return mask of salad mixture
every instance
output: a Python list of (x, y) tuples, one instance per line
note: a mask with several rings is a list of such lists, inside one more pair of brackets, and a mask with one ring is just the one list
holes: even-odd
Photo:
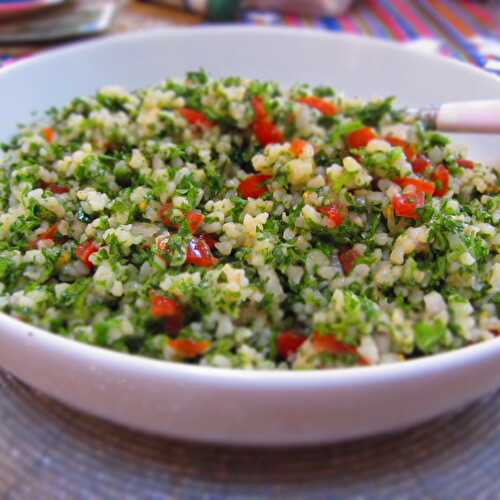
[(267, 369), (316, 369), (379, 364), (415, 358), (458, 348), (489, 339), (499, 334), (500, 274), (500, 220), (499, 169), (475, 162), (443, 135), (424, 129), (420, 123), (406, 124), (390, 98), (365, 102), (344, 97), (331, 88), (300, 84), (286, 90), (275, 83), (231, 77), (214, 81), (201, 70), (132, 93), (113, 85), (100, 90), (95, 97), (76, 98), (63, 109), (52, 109), (36, 125), (22, 126), (0, 155), (0, 309), (11, 315), (65, 337), (111, 349), (156, 358), (220, 367)]

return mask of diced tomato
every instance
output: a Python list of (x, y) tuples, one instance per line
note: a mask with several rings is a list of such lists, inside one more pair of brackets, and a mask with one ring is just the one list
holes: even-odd
[(414, 186), (416, 192), (422, 192), (428, 194), (432, 196), (435, 190), (435, 183), (421, 179), (415, 178), (406, 177), (404, 178), (400, 178), (394, 179), (394, 182), (403, 188), (409, 186)]
[(297, 101), (308, 106), (316, 109), (320, 111), (323, 115), (328, 116), (334, 116), (337, 112), (337, 107), (335, 103), (331, 102), (319, 97), (315, 96), (310, 96), (308, 97), (300, 97)]
[(95, 266), (90, 262), (89, 258), (91, 255), (99, 250), (98, 244), (92, 240), (89, 240), (83, 243), (82, 243), (77, 247), (76, 251), (76, 255), (90, 271)]
[(217, 264), (218, 260), (212, 255), (210, 248), (203, 238), (195, 238), (190, 241), (187, 251), (186, 260), (187, 264), (192, 264), (201, 267), (210, 267)]
[(432, 163), (424, 156), (423, 155), (419, 155), (411, 162), (413, 171), (416, 173), (423, 173), (427, 168), (432, 167)]
[(239, 185), (238, 190), (241, 196), (246, 199), (251, 198), (258, 198), (266, 194), (268, 190), (264, 183), (273, 177), (269, 175), (251, 175), (244, 179)]
[(165, 329), (168, 333), (176, 335), (181, 331), (184, 325), (184, 320), (183, 315), (181, 310), (178, 313), (170, 317), (165, 318), (165, 324), (164, 322)]
[(204, 341), (199, 341), (188, 339), (168, 339), (168, 345), (177, 352), (176, 353), (184, 358), (194, 358), (198, 357), (203, 354), (209, 349), (211, 345), (210, 341), (202, 340)]
[(168, 227), (178, 227), (178, 225), (172, 223), (171, 219), (170, 218), (170, 213), (173, 208), (173, 204), (171, 203), (165, 203), (160, 207), (159, 214), (160, 218), (164, 224)]
[(207, 117), (203, 112), (199, 111), (189, 108), (180, 108), (179, 113), (190, 123), (194, 125), (199, 126), (203, 128), (213, 128), (216, 124)]
[(171, 318), (182, 314), (182, 307), (179, 303), (174, 300), (164, 296), (160, 294), (151, 294), (151, 312), (154, 318)]
[(165, 329), (172, 334), (176, 334), (183, 328), (183, 307), (177, 302), (160, 294), (151, 294), (151, 312), (153, 316), (158, 319), (163, 318), (165, 321)]
[(309, 142), (305, 140), (301, 139), (293, 139), (292, 144), (291, 142), (290, 150), (293, 155), (299, 157), (303, 154), (305, 149), (309, 144)]
[(411, 161), (415, 158), (417, 150), (415, 145), (411, 144), (404, 140), (394, 136), (387, 136), (383, 138), (393, 146), (401, 147), (403, 150), (408, 160)]
[(274, 124), (268, 120), (264, 121), (254, 122), (254, 131), (259, 143), (263, 146), (270, 144), (276, 143), (280, 143), (284, 141), (284, 136), (280, 129)]
[(188, 213), (186, 217), (190, 225), (192, 233), (196, 233), (199, 228), (203, 223), (204, 219), (204, 215), (199, 212), (195, 211), (192, 211)]
[(266, 111), (263, 99), (259, 96), (257, 96), (252, 99), (252, 104), (255, 114), (255, 120), (263, 120), (268, 119), (267, 111)]
[(353, 248), (349, 248), (351, 249), (346, 249), (339, 252), (338, 257), (343, 270), (344, 274), (347, 275), (351, 272), (355, 265), (356, 260), (361, 257), (361, 253)]
[(204, 241), (208, 246), (212, 251), (218, 241), (216, 237), (210, 234), (206, 233), (202, 233), (197, 237), (200, 239)]
[(277, 125), (273, 123), (266, 112), (263, 99), (258, 96), (253, 98), (252, 103), (255, 113), (255, 119), (253, 125), (254, 132), (260, 144), (263, 146), (274, 143), (279, 143), (284, 141), (284, 135)]
[(396, 215), (402, 217), (413, 219), (418, 219), (419, 215), (418, 216), (417, 208), (422, 208), (425, 204), (425, 194), (422, 192), (418, 192), (414, 193), (408, 193), (394, 196), (392, 199), (392, 204)]
[(50, 127), (48, 127), (43, 129), (43, 133), (45, 137), (45, 138), (49, 144), (53, 142), (55, 139), (55, 134), (56, 136), (54, 129)]
[(462, 167), (468, 169), (474, 169), (475, 167), (475, 162), (474, 162), (470, 160), (463, 159), (459, 159), (458, 161), (457, 159), (457, 164)]
[(333, 227), (337, 227), (343, 224), (344, 220), (344, 215), (345, 209), (337, 204), (333, 204), (329, 206), (317, 208), (317, 211), (327, 216)]
[(157, 242), (157, 246), (159, 250), (163, 252), (167, 250), (168, 248), (168, 237), (164, 237), (164, 238), (158, 240)]
[(448, 169), (443, 165), (437, 166), (432, 175), (432, 179), (435, 181), (436, 187), (434, 195), (440, 197), (444, 196), (449, 190), (450, 176)]
[(48, 229), (41, 233), (37, 236), (37, 241), (45, 240), (49, 240), (54, 241), (56, 237), (58, 230), (57, 224), (51, 225)]
[(355, 149), (363, 147), (366, 147), (369, 142), (377, 137), (375, 132), (373, 128), (368, 127), (364, 127), (357, 130), (349, 134), (346, 139), (348, 145), (351, 149)]
[[(160, 218), (165, 225), (173, 229), (179, 229), (179, 224), (173, 223), (170, 218), (170, 214), (173, 208), (173, 203), (166, 203), (159, 209), (159, 214)], [(185, 216), (188, 221), (192, 232), (195, 233), (203, 223), (204, 219), (204, 215), (199, 212), (195, 211), (191, 211)]]
[(327, 352), (333, 354), (345, 355), (347, 354), (355, 356), (358, 358), (359, 364), (366, 365), (370, 364), (364, 357), (359, 354), (356, 347), (337, 340), (333, 335), (322, 335), (318, 332), (314, 332), (314, 346), (317, 352)]
[(277, 338), (277, 349), (279, 353), (282, 358), (287, 359), (290, 355), (295, 354), (303, 343), (305, 342), (306, 338), (305, 336), (293, 330), (286, 330), (279, 334)]
[(42, 183), (42, 185), (43, 189), (48, 190), (55, 194), (61, 194), (68, 193), (71, 189), (67, 186), (65, 186), (53, 183)]

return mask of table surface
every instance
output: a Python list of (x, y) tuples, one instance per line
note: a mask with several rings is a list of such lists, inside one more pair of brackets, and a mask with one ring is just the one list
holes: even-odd
[[(202, 21), (201, 17), (182, 10), (158, 5), (125, 0), (114, 0), (116, 4), (123, 5), (116, 17), (110, 31), (114, 34), (119, 33), (155, 28), (167, 27), (173, 25), (188, 25), (198, 24)], [(60, 42), (47, 44), (41, 43), (32, 45), (28, 44), (24, 45), (4, 45), (0, 44), (0, 54), (12, 55), (14, 57), (19, 57), (28, 54), (32, 54), (60, 44)], [(104, 2), (105, 3), (110, 0), (89, 0), (94, 3)], [(12, 22), (9, 19), (4, 22)], [(68, 7), (61, 7), (62, 10)], [(86, 0), (78, 0), (81, 2)]]
[(50, 499), (191, 499), (254, 498), (321, 499), (326, 498), (447, 500), (500, 498), (500, 392), (464, 409), (402, 433), (335, 445), (280, 449), (229, 448), (174, 441), (140, 434), (76, 412), (28, 388), (7, 374), (0, 374), (0, 497), (7, 500)]
[[(121, 499), (270, 498), (306, 498), (463, 499), (500, 499), (500, 392), (462, 410), (396, 435), (378, 437), (344, 444), (292, 449), (242, 449), (184, 443), (140, 434), (79, 413), (31, 390), (7, 374), (0, 373), (0, 497), (7, 499)], [(193, 24), (201, 21), (198, 17), (180, 11), (146, 4), (128, 3), (112, 29), (114, 33), (177, 24)], [(0, 47), (0, 52), (15, 56), (40, 50), (47, 46)]]

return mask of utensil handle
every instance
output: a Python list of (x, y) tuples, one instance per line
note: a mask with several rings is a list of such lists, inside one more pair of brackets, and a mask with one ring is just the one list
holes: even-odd
[(436, 122), (437, 129), (445, 131), (456, 132), (500, 133), (500, 100), (484, 100), (482, 101), (477, 101), (448, 103), (441, 105), (438, 111)]

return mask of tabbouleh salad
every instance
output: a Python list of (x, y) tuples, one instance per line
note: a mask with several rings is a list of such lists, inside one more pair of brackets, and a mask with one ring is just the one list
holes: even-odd
[(114, 85), (101, 89), (95, 97), (76, 98), (63, 109), (51, 109), (40, 123), (23, 126), (0, 154), (0, 309), (11, 315), (65, 337), (119, 351), (157, 358), (220, 367), (255, 369), (309, 369), (381, 364), (452, 350), (495, 337), (500, 331), (498, 312), (500, 301), (499, 169), (475, 162), (443, 135), (425, 129), (420, 123), (406, 124), (390, 98), (365, 102), (344, 97), (331, 88), (297, 85), (285, 90), (275, 83), (232, 77), (216, 80), (200, 70), (132, 93)]

